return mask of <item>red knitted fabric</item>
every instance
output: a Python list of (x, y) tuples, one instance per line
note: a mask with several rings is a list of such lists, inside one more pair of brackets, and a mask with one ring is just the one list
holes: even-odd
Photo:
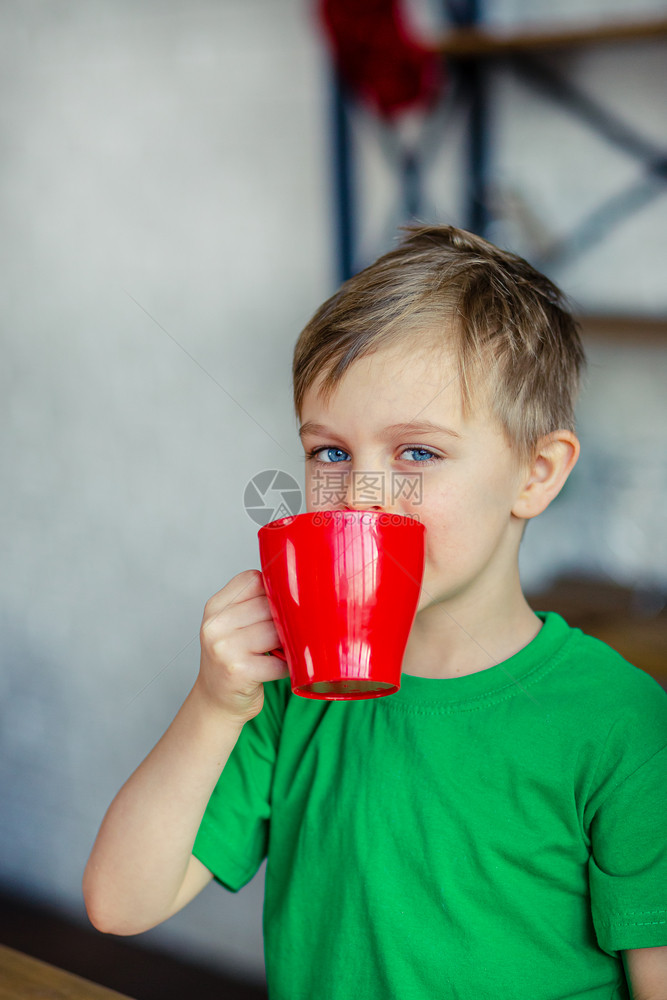
[(401, 111), (431, 105), (446, 82), (441, 56), (413, 38), (407, 29), (399, 0), (318, 0), (320, 17), (326, 29), (341, 78), (352, 92), (372, 105), (383, 117), (392, 117)]

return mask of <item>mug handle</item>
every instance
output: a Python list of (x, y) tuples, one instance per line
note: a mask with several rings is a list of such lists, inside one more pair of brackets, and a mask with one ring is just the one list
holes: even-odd
[(280, 647), (276, 648), (266, 652), (265, 655), (272, 655), (286, 662), (287, 662), (287, 659), (283, 649)]

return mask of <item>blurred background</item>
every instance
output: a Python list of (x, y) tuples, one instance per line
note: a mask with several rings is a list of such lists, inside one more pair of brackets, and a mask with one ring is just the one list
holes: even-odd
[[(257, 518), (245, 510), (246, 484), (264, 470), (303, 480), (290, 394), (291, 351), (302, 325), (342, 279), (392, 245), (398, 225), (413, 218), (470, 227), (540, 265), (569, 294), (582, 321), (590, 366), (578, 413), (584, 455), (562, 497), (528, 530), (522, 552), (524, 581), (536, 604), (549, 604), (606, 639), (665, 684), (666, 503), (667, 217), (667, 4), (653, 0), (404, 0), (400, 2), (277, 0), (25, 0), (0, 6), (0, 243), (2, 460), (0, 638), (0, 939), (136, 996), (262, 996), (261, 874), (235, 897), (215, 885), (165, 926), (122, 946), (86, 929), (80, 877), (102, 815), (117, 789), (163, 732), (197, 675), (199, 622), (207, 599), (241, 569), (257, 566)], [(280, 480), (261, 478), (267, 521), (281, 503)]]

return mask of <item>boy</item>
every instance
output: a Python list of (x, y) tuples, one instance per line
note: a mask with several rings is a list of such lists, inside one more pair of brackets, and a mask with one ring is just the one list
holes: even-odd
[[(525, 262), (451, 226), (410, 229), (401, 245), (345, 284), (315, 315), (296, 344), (293, 388), (306, 460), (307, 507), (316, 510), (324, 478), (333, 472), (342, 492), (328, 506), (416, 514), (425, 523), (426, 563), (418, 611), (407, 647), (400, 693), (372, 701), (329, 703), (292, 697), (282, 662), (266, 654), (279, 643), (258, 571), (242, 572), (208, 602), (202, 622), (200, 676), (165, 736), (121, 790), (106, 815), (86, 870), (83, 889), (91, 919), (100, 929), (122, 934), (148, 929), (182, 907), (214, 877), (234, 891), (247, 882), (268, 854), (264, 921), (268, 984), (272, 1000), (400, 998), (404, 1000), (584, 1000), (667, 1000), (667, 847), (664, 816), (667, 781), (667, 698), (654, 681), (553, 614), (533, 614), (521, 591), (517, 557), (524, 526), (559, 493), (579, 455), (572, 410), (583, 355), (575, 326), (556, 288)], [(422, 490), (371, 496), (354, 488), (369, 476), (386, 484), (418, 475)]]

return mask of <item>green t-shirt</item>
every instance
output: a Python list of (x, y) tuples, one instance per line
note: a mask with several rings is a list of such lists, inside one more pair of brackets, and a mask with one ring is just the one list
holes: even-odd
[(267, 976), (271, 1000), (389, 1000), (616, 1000), (629, 997), (617, 949), (667, 945), (667, 696), (657, 683), (605, 646), (548, 613), (536, 639), (510, 659), (485, 671), (455, 679), (435, 680), (404, 675), (400, 692), (382, 699), (344, 703), (307, 700), (292, 695), (286, 680), (265, 685), (265, 708), (245, 729), (210, 801), (193, 852), (227, 888), (238, 890), (268, 855), (264, 915)]

